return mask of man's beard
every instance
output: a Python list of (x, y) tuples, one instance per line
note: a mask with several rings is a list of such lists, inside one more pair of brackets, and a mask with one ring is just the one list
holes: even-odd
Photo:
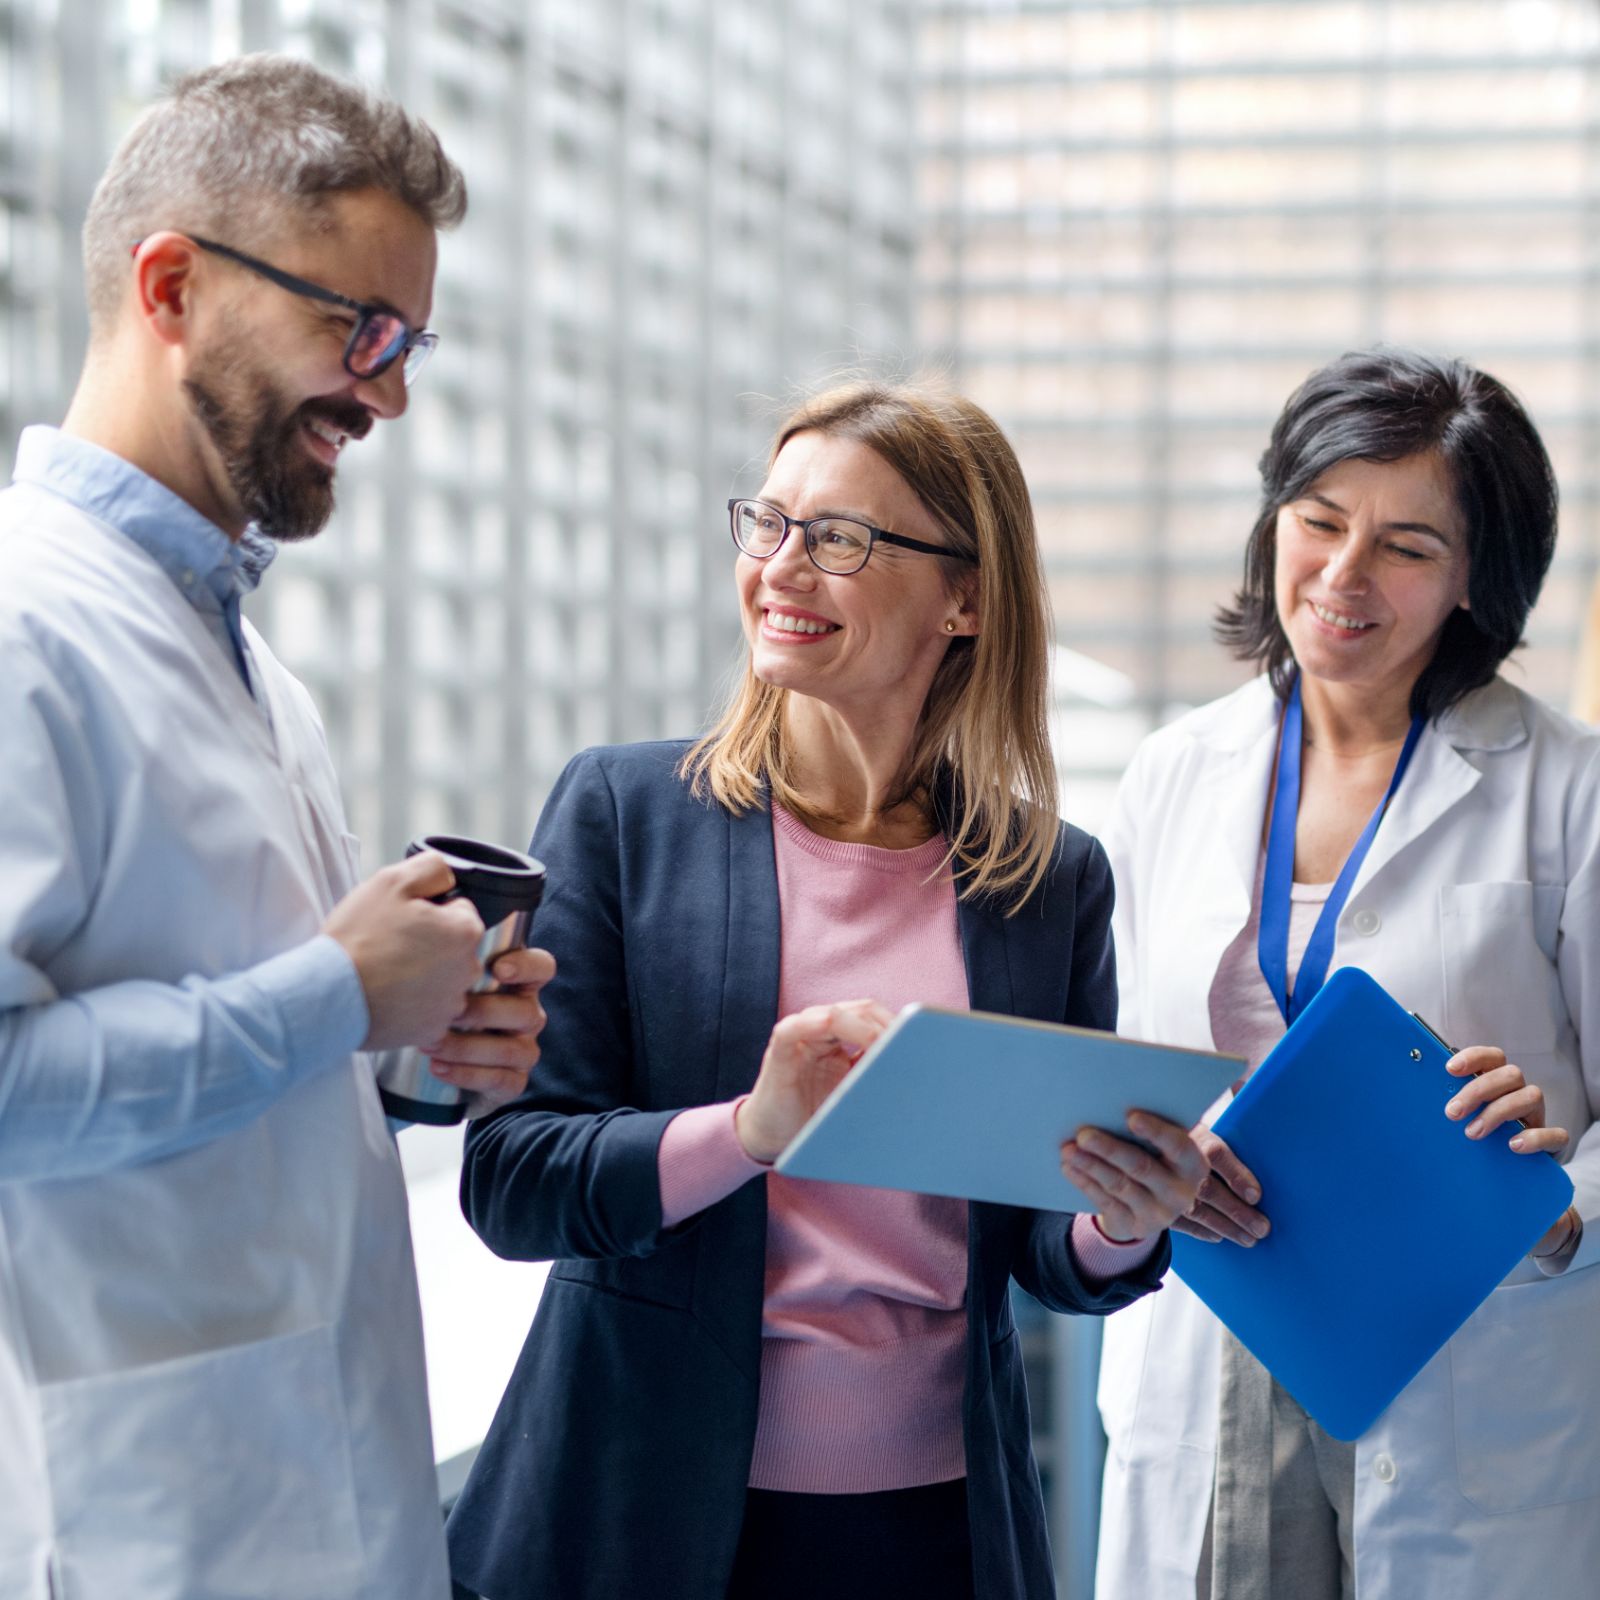
[(266, 537), (281, 542), (309, 539), (324, 528), (334, 508), (334, 471), (311, 455), (301, 433), (311, 417), (359, 439), (371, 428), (371, 414), (353, 402), (327, 398), (292, 404), (263, 374), (246, 370), (236, 359), (206, 354), (198, 360), (184, 385), (197, 416), (221, 457), (230, 485), (246, 517)]

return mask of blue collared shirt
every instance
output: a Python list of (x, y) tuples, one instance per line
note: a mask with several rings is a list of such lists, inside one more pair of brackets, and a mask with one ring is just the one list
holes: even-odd
[(241, 626), (241, 600), (255, 589), (278, 551), (275, 543), (248, 529), (237, 543), (182, 498), (128, 461), (94, 444), (47, 426), (32, 426), (20, 434), (14, 471), (15, 480), (45, 487), (125, 535), (156, 562), (196, 610), (253, 692), (248, 653)]
[[(0, 850), (0, 1182), (81, 1176), (173, 1155), (250, 1124), (297, 1082), (348, 1061), (368, 1030), (367, 1004), (355, 966), (337, 941), (322, 934), (242, 972), (172, 984), (136, 978), (57, 995), (40, 958), (90, 918), (149, 917), (151, 939), (160, 940), (162, 918), (182, 926), (194, 915), (178, 888), (161, 908), (97, 905), (96, 860), (75, 837), (76, 787), (40, 780), (64, 760), (34, 710), (40, 684), (56, 667), (34, 648), (32, 630), (0, 607)], [(236, 543), (168, 489), (112, 453), (49, 428), (29, 428), (20, 438), (16, 468), (18, 483), (65, 500), (121, 534), (153, 559), (187, 597), (248, 685), (252, 668), (240, 625), (239, 600), (258, 582), (273, 546), (249, 534)], [(90, 783), (124, 730), (86, 708), (67, 753)]]

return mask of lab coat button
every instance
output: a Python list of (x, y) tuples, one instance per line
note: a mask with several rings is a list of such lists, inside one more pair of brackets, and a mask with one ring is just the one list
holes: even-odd
[(1374, 1460), (1373, 1468), (1374, 1474), (1379, 1481), (1386, 1484), (1390, 1484), (1394, 1482), (1397, 1476), (1397, 1468), (1392, 1456), (1385, 1452), (1377, 1455)]
[(1380, 928), (1382, 919), (1375, 910), (1365, 909), (1355, 914), (1352, 920), (1352, 925), (1357, 932), (1365, 936), (1370, 936), (1376, 934)]

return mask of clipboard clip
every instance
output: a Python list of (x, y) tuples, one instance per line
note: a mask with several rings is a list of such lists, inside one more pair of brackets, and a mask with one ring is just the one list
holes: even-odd
[(1457, 1053), (1454, 1047), (1445, 1040), (1421, 1015), (1413, 1011), (1409, 1014), (1451, 1057)]
[[(1452, 1056), (1458, 1052), (1419, 1014), (1413, 1011), (1410, 1015), (1434, 1040)], [(1518, 1129), (1526, 1130), (1527, 1124), (1519, 1119), (1514, 1119), (1511, 1125)], [(1421, 1053), (1413, 1050), (1413, 1059), (1419, 1059)]]

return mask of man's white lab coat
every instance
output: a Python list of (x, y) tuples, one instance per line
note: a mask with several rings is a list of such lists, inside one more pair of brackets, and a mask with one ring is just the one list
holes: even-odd
[[(368, 1069), (345, 1041), (322, 1062), (289, 1015), (279, 1033), (237, 1042), (249, 1072), (296, 1074), (263, 1111), (197, 1144), (183, 1120), (226, 1099), (227, 1085), (127, 1087), (114, 1059), (47, 1059), (22, 1090), (0, 1080), (0, 1596), (22, 1600), (439, 1600), (449, 1591), (432, 1462), (418, 1302), (400, 1165)], [(0, 1013), (23, 1019), (54, 1002), (97, 991), (101, 1017), (160, 1015), (160, 995), (302, 954), (357, 871), (320, 725), (307, 695), (252, 633), (249, 640), (264, 705), (258, 704), (178, 588), (137, 546), (67, 501), (27, 483), (0, 495), (0, 691), (8, 711), (0, 768)], [(228, 1011), (173, 1008), (173, 1026), (227, 1030)]]

